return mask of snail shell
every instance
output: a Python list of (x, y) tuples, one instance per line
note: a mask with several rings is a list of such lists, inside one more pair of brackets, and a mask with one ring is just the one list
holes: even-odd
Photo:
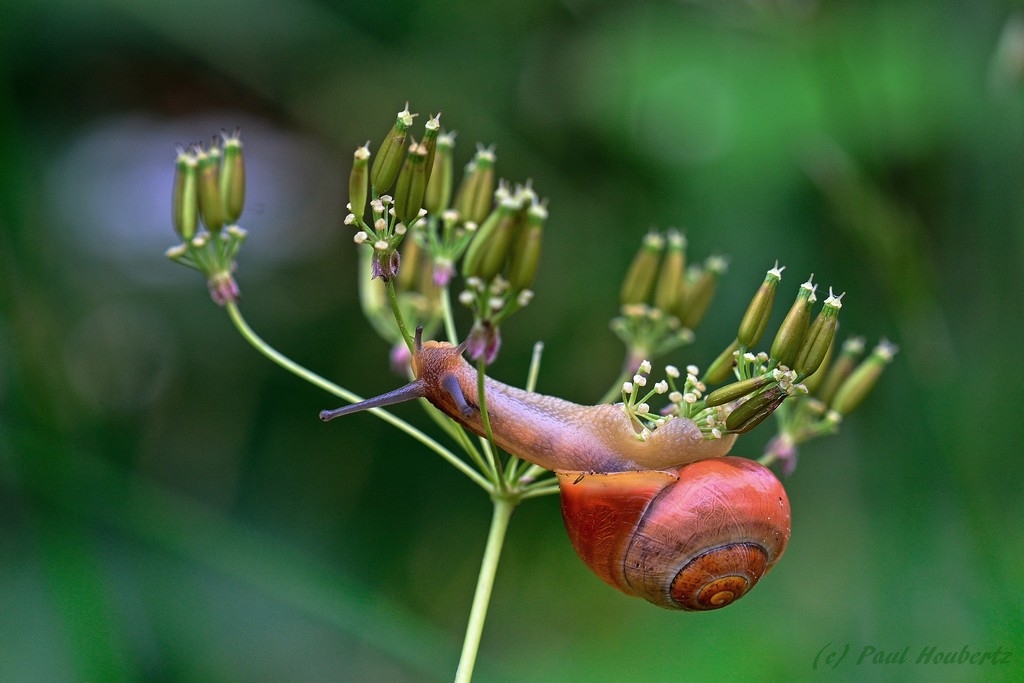
[(725, 607), (746, 594), (783, 554), (790, 535), (790, 506), (783, 486), (769, 470), (756, 462), (738, 457), (720, 457), (693, 462), (673, 472), (651, 470), (601, 474), (559, 473), (563, 515), (570, 540), (579, 557), (603, 580), (626, 593), (670, 609), (709, 610)]

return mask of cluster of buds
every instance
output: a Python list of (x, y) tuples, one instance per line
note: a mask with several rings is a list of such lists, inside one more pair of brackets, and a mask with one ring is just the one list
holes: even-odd
[[(865, 360), (859, 361), (864, 351), (863, 339), (847, 340), (835, 362), (831, 362), (842, 296), (831, 292), (812, 321), (817, 286), (810, 279), (801, 285), (794, 301), (775, 334), (768, 352), (753, 352), (765, 332), (783, 269), (777, 265), (770, 269), (743, 316), (735, 339), (700, 378), (697, 366), (687, 366), (685, 380), (674, 365), (665, 368), (666, 379), (645, 390), (651, 366), (648, 360), (641, 361), (635, 374), (621, 386), (623, 409), (636, 426), (638, 439), (646, 439), (653, 430), (677, 416), (692, 419), (708, 439), (748, 432), (774, 413), (779, 418), (780, 432), (769, 445), (761, 462), (780, 462), (786, 473), (795, 468), (797, 445), (810, 439), (835, 432), (843, 417), (859, 406), (877, 382), (883, 370), (898, 350), (884, 339)], [(637, 260), (656, 265), (659, 247), (650, 235)], [(667, 394), (668, 405), (656, 413), (647, 402), (657, 394)], [(633, 294), (652, 294), (635, 284), (640, 277), (632, 272)], [(709, 393), (707, 386), (726, 383)], [(652, 277), (648, 288), (655, 286)]]
[[(399, 245), (408, 231), (427, 214), (423, 206), (429, 180), (433, 170), (440, 131), (440, 115), (432, 116), (425, 125), (422, 141), (409, 138), (409, 131), (415, 115), (410, 113), (407, 106), (398, 114), (371, 165), (369, 142), (355, 150), (349, 184), (349, 213), (344, 222), (357, 228), (354, 239), (357, 244), (368, 243), (373, 249), (372, 277), (388, 282), (398, 275), (400, 265)], [(368, 197), (371, 217), (369, 224), (364, 220)]]
[(672, 228), (664, 235), (654, 231), (646, 235), (624, 278), (620, 294), (620, 314), (610, 325), (629, 350), (626, 362), (627, 367), (636, 367), (637, 359), (658, 357), (693, 341), (693, 331), (706, 314), (720, 278), (727, 270), (727, 262), (722, 256), (711, 256), (702, 264), (686, 265), (686, 236)]
[(890, 363), (898, 351), (897, 347), (886, 339), (880, 340), (865, 358), (865, 340), (859, 336), (844, 341), (837, 357), (831, 361), (831, 350), (820, 368), (802, 383), (806, 393), (796, 400), (783, 405), (777, 414), (779, 425), (778, 433), (769, 443), (761, 460), (766, 464), (779, 461), (785, 474), (791, 473), (796, 466), (799, 445), (813, 438), (836, 433), (843, 418), (859, 407), (874, 388), (886, 366)]
[(533, 297), (532, 284), (537, 272), (547, 212), (546, 206), (527, 184), (510, 190), (503, 182), (494, 193), (495, 205), (475, 232), (463, 259), (462, 268), (466, 288), (459, 294), (459, 300), (474, 312), (474, 324), (467, 341), (467, 348), (471, 359), (483, 358), (487, 364), (493, 362), (500, 346), (500, 325), (508, 316), (528, 304)]
[[(474, 311), (474, 325), (467, 341), (470, 357), (493, 361), (500, 345), (499, 326), (506, 317), (528, 303), (539, 260), (546, 208), (528, 185), (514, 188), (496, 180), (494, 149), (480, 146), (466, 167), (457, 190), (453, 180), (455, 134), (440, 130), (439, 115), (428, 119), (421, 142), (408, 138), (414, 116), (406, 106), (397, 116), (372, 162), (368, 144), (356, 149), (349, 185), (349, 213), (345, 222), (356, 228), (354, 242), (370, 246), (370, 278), (394, 284), (399, 315), (417, 325), (431, 326), (439, 321), (441, 302), (460, 264), (466, 287), (458, 299)], [(362, 278), (364, 312), (387, 339), (393, 343), (398, 332), (393, 320), (387, 320), (383, 289)], [(372, 215), (368, 224), (364, 219), (368, 204)]]
[(172, 260), (200, 271), (206, 276), (212, 299), (220, 305), (239, 299), (239, 289), (233, 277), (234, 259), (247, 233), (236, 225), (242, 213), (245, 196), (245, 168), (238, 130), (230, 134), (222, 133), (220, 145), (215, 139), (207, 149), (198, 143), (179, 150), (176, 160), (172, 204), (172, 225), (183, 243), (169, 249), (165, 254)]

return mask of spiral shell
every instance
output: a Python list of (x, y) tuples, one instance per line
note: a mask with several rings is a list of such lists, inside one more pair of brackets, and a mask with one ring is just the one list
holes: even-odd
[(624, 592), (670, 609), (707, 610), (722, 608), (746, 594), (782, 555), (790, 535), (790, 506), (781, 482), (766, 468), (750, 460), (734, 457), (701, 460), (670, 472), (657, 470), (601, 474), (559, 473), (563, 515), (572, 545), (585, 563), (605, 581)]

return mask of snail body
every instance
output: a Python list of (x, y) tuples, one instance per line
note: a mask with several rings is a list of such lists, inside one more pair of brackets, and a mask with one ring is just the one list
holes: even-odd
[[(790, 507), (781, 483), (766, 467), (745, 458), (725, 457), (735, 440), (734, 434), (713, 440), (704, 439), (697, 425), (687, 418), (675, 418), (655, 430), (644, 442), (638, 439), (628, 416), (613, 405), (582, 406), (559, 398), (525, 391), (485, 377), (485, 399), (494, 442), (509, 453), (557, 473), (560, 487), (563, 517), (572, 545), (583, 561), (603, 580), (626, 593), (670, 609), (707, 610), (726, 606), (746, 593), (781, 556), (790, 535)], [(417, 334), (413, 364), (416, 379), (406, 386), (368, 400), (321, 413), (322, 420), (422, 397), (471, 431), (483, 436), (485, 432), (479, 411), (477, 371), (462, 357), (463, 348), (442, 342), (422, 342)]]

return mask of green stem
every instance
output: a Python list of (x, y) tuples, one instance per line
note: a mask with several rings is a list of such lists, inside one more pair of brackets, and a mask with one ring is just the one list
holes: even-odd
[(455, 678), (456, 683), (468, 683), (472, 677), (500, 556), (510, 518), (516, 506), (516, 502), (510, 498), (494, 496), (493, 501), (494, 507), (490, 527), (464, 641), (463, 648)]
[(494, 440), (486, 402), (485, 381), (486, 363), (482, 357), (477, 362), (478, 399), (480, 415), (485, 435), (484, 453), (489, 465), (493, 480), (497, 487), (504, 487), (501, 461), (498, 455), (497, 447)]
[[(240, 333), (256, 350), (281, 367), (321, 389), (352, 403), (363, 400), (360, 396), (333, 383), (289, 359), (265, 342), (248, 326), (235, 302), (229, 301), (225, 306), (233, 323)], [(403, 420), (380, 408), (375, 408), (368, 411), (403, 431), (429, 448), (439, 455), (489, 493), (494, 489), (493, 485), (478, 472), (434, 439)]]
[(415, 355), (415, 350), (412, 336), (409, 332), (401, 312), (393, 279), (386, 281), (386, 288), (391, 306), (394, 316), (404, 340), (411, 354)]
[(455, 345), (459, 343), (458, 335), (455, 327), (453, 311), (451, 307), (450, 292), (448, 285), (446, 284), (441, 289), (439, 297), (445, 331), (448, 341)]

